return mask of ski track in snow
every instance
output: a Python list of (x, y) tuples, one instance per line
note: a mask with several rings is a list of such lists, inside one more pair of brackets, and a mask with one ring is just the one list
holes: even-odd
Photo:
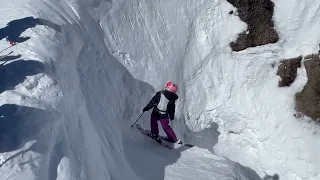
[[(246, 28), (246, 24), (228, 12), (237, 10), (225, 0), (194, 1), (168, 1), (164, 3), (142, 0), (138, 1), (62, 0), (56, 2), (35, 0), (13, 1), (6, 0), (1, 7), (0, 28), (4, 29), (9, 21), (20, 20), (3, 31), (13, 38), (19, 35), (31, 38), (0, 53), (0, 57), (8, 60), (0, 69), (2, 76), (0, 100), (0, 129), (0, 176), (9, 180), (32, 179), (42, 180), (101, 179), (156, 179), (182, 179), (257, 180), (267, 175), (278, 174), (281, 180), (320, 180), (319, 137), (319, 130), (305, 120), (297, 121), (294, 117), (294, 94), (301, 91), (307, 79), (303, 65), (298, 71), (297, 80), (288, 88), (277, 88), (279, 78), (271, 64), (278, 64), (280, 60), (318, 52), (320, 15), (320, 4), (317, 0), (295, 1), (288, 4), (285, 0), (275, 2), (275, 28), (281, 37), (279, 43), (252, 48), (239, 52), (232, 52), (229, 44)], [(188, 140), (197, 146), (191, 148), (182, 147), (168, 151), (129, 126), (141, 115), (142, 108), (167, 80), (176, 81), (180, 86), (176, 117), (172, 125), (180, 138)], [(149, 127), (149, 111), (138, 122), (145, 128)], [(0, 51), (8, 47), (8, 43), (4, 38), (0, 40)], [(36, 19), (22, 19), (31, 16)]]

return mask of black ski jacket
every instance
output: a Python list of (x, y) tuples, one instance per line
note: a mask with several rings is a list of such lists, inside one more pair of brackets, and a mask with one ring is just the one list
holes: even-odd
[[(167, 90), (161, 90), (156, 93), (151, 100), (143, 110), (143, 111), (147, 111), (153, 108), (152, 115), (153, 116), (161, 118), (169, 118), (172, 120), (174, 120), (175, 110), (175, 102), (178, 98), (178, 96), (174, 93), (171, 92)], [(157, 106), (159, 102), (161, 97), (161, 92), (169, 101), (167, 105), (167, 110), (165, 114), (161, 114), (158, 109)]]

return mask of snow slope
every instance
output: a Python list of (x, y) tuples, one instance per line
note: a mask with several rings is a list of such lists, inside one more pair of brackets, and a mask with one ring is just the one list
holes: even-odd
[[(5, 33), (32, 37), (4, 52), (1, 56), (12, 51), (8, 63), (1, 67), (4, 75), (0, 112), (3, 124), (1, 138), (1, 178), (13, 180), (28, 179), (50, 180), (85, 179), (239, 179), (257, 180), (268, 174), (279, 174), (281, 180), (320, 179), (318, 150), (319, 144), (317, 130), (312, 125), (297, 121), (292, 117), (294, 101), (293, 96), (307, 82), (304, 68), (299, 69), (297, 81), (289, 88), (277, 88), (279, 78), (271, 64), (285, 58), (308, 54), (317, 51), (318, 38), (319, 2), (312, 0), (301, 2), (295, 1), (288, 5), (282, 0), (276, 2), (275, 23), (282, 39), (276, 44), (253, 48), (237, 53), (232, 52), (229, 45), (246, 26), (238, 17), (229, 15), (229, 11), (236, 9), (226, 1), (169, 1), (165, 3), (146, 1), (133, 1), (68, 0), (48, 1), (30, 0), (23, 3), (19, 1), (6, 1), (0, 9), (2, 16), (0, 20), (1, 29), (10, 21), (32, 16), (37, 19), (24, 19), (6, 29)], [(196, 145), (193, 149), (181, 147), (173, 151), (162, 148), (130, 127), (155, 92), (168, 80), (176, 81), (180, 86), (176, 117), (172, 124), (181, 139), (188, 140)], [(149, 112), (138, 122), (148, 129)], [(9, 44), (2, 38), (0, 46), (3, 50)], [(37, 26), (26, 29), (20, 23)], [(17, 28), (22, 32), (12, 32)]]
[[(2, 145), (1, 177), (5, 179), (134, 179), (206, 179), (210, 178), (227, 179), (235, 176), (245, 180), (247, 176), (258, 177), (254, 173), (243, 171), (241, 166), (228, 160), (216, 156), (207, 151), (195, 147), (192, 151), (184, 148), (180, 148), (171, 152), (158, 146), (129, 127), (133, 116), (141, 112), (141, 107), (136, 106), (136, 101), (145, 98), (149, 98), (154, 91), (152, 86), (133, 77), (130, 73), (110, 52), (108, 48), (108, 42), (103, 41), (104, 33), (99, 25), (88, 12), (87, 5), (61, 1), (53, 4), (28, 2), (34, 6), (32, 8), (40, 8), (32, 14), (25, 13), (25, 16), (35, 16), (36, 18), (13, 17), (11, 21), (2, 31), (12, 39), (17, 39), (17, 35), (30, 36), (30, 39), (10, 48), (14, 53), (28, 52), (7, 62), (3, 67), (5, 75), (15, 77), (19, 73), (20, 84), (8, 87), (4, 92), (1, 111), (2, 119), (5, 124)], [(28, 74), (25, 67), (35, 68), (28, 63), (17, 66), (9, 67), (14, 63), (21, 62), (20, 58), (31, 58), (40, 63), (43, 71), (38, 71)], [(13, 80), (8, 77), (5, 84), (9, 84)], [(3, 48), (9, 45), (3, 40)], [(150, 155), (151, 159), (145, 159), (146, 154)], [(14, 142), (16, 146), (9, 146)], [(16, 28), (22, 28), (14, 32)], [(14, 96), (18, 100), (12, 100)], [(33, 27), (34, 23), (38, 25)]]
[[(246, 28), (246, 24), (240, 21), (238, 17), (227, 14), (235, 8), (225, 1), (190, 1), (182, 2), (171, 1), (164, 4), (145, 1), (139, 1), (122, 2), (112, 11), (107, 26), (111, 33), (115, 40), (116, 47), (130, 55), (130, 60), (142, 66), (146, 64), (153, 74), (135, 73), (157, 88), (161, 88), (164, 81), (170, 79), (177, 80), (181, 87), (180, 122), (174, 126), (180, 129), (181, 134), (189, 138), (195, 143), (209, 149), (219, 155), (227, 157), (246, 166), (253, 168), (260, 175), (278, 173), (281, 179), (320, 179), (318, 150), (320, 146), (319, 141), (319, 130), (312, 123), (297, 121), (294, 117), (294, 95), (302, 89), (307, 80), (304, 67), (299, 69), (297, 80), (288, 88), (277, 88), (279, 78), (276, 74), (277, 68), (272, 68), (272, 63), (279, 64), (280, 60), (310, 54), (318, 51), (319, 37), (319, 11), (320, 5), (318, 1), (290, 1), (275, 1), (275, 12), (274, 17), (276, 29), (280, 35), (280, 41), (275, 44), (252, 48), (237, 53), (231, 51), (229, 44)], [(212, 129), (207, 131), (204, 138), (199, 138), (195, 132), (205, 129)], [(129, 42), (144, 42), (143, 49)], [(149, 64), (144, 62), (156, 61), (156, 64)], [(163, 69), (158, 68), (160, 62)], [(169, 33), (163, 29), (170, 29)], [(158, 79), (155, 82), (153, 76)]]

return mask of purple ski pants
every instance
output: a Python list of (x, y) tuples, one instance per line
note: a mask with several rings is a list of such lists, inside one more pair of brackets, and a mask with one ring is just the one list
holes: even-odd
[(158, 125), (158, 121), (160, 121), (163, 129), (166, 134), (168, 139), (170, 140), (177, 141), (177, 138), (173, 130), (169, 124), (169, 119), (162, 119), (152, 116), (151, 117), (150, 123), (151, 127), (151, 132), (154, 134), (158, 135), (159, 133)]

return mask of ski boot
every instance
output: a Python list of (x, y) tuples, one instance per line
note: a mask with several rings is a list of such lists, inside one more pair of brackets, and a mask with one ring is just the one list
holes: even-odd
[(179, 139), (175, 140), (177, 141), (171, 139), (165, 138), (163, 139), (165, 140), (172, 143), (182, 144), (182, 141)]
[(161, 143), (162, 142), (159, 136), (155, 134), (153, 134), (151, 132), (151, 138), (152, 138), (159, 143)]

